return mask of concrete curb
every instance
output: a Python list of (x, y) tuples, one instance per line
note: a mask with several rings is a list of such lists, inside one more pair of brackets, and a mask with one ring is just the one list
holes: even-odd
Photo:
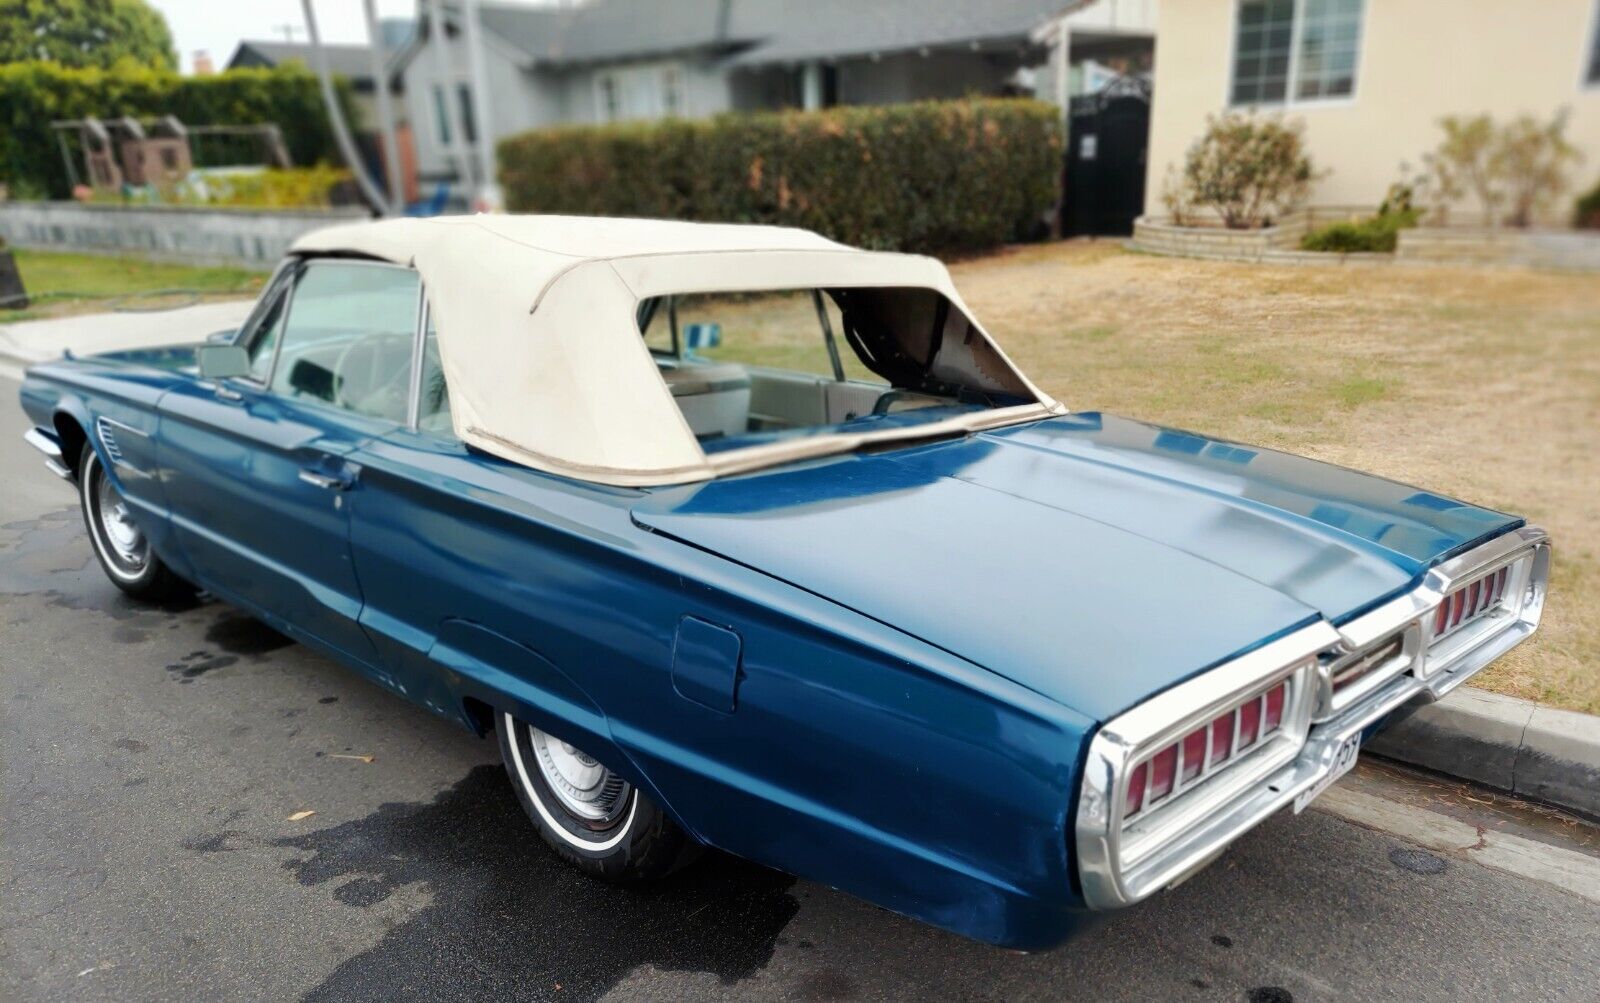
[(1600, 818), (1600, 717), (1553, 708), (1464, 686), (1440, 702), (1404, 709), (1401, 717), (1368, 744), (1367, 749), (1375, 754)]

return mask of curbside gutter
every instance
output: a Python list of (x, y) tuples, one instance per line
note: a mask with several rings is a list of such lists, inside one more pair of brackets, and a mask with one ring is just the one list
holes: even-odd
[(1593, 817), (1600, 817), (1600, 717), (1557, 709), (1464, 686), (1440, 702), (1404, 707), (1385, 731), (1371, 740), (1366, 749), (1374, 754), (1525, 797), (1532, 798)]

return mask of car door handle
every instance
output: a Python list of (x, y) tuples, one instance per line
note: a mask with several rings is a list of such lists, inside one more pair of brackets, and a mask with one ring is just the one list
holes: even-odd
[(350, 489), (354, 482), (353, 476), (346, 474), (332, 475), (309, 469), (302, 469), (298, 474), (298, 479), (303, 482), (322, 489), (334, 491), (345, 491)]

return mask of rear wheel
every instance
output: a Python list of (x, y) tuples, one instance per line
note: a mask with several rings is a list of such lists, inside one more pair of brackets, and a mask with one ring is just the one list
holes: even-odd
[(146, 600), (168, 599), (193, 590), (188, 584), (170, 571), (153, 551), (147, 538), (133, 519), (129, 505), (106, 472), (93, 447), (86, 444), (81, 449), (77, 478), (83, 515), (96, 556), (107, 576), (115, 586), (133, 597)]
[(525, 811), (543, 838), (563, 859), (595, 877), (623, 884), (663, 877), (694, 859), (700, 851), (699, 845), (632, 784), (578, 748), (504, 712), (495, 723), (506, 769)]

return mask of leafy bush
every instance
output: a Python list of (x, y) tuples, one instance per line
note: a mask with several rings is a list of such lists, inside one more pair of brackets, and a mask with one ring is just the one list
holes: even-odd
[[(1444, 137), (1437, 148), (1424, 157), (1431, 173), (1429, 178), (1439, 204), (1438, 215), (1443, 218), (1450, 202), (1469, 196), (1477, 200), (1485, 223), (1525, 227), (1531, 225), (1534, 215), (1568, 188), (1567, 168), (1582, 156), (1565, 138), (1567, 115), (1563, 109), (1547, 123), (1525, 114), (1505, 125), (1499, 125), (1487, 114), (1466, 117), (1448, 116), (1439, 121)], [(1509, 210), (1503, 218), (1498, 210), (1505, 204)]]
[(1189, 148), (1185, 160), (1180, 188), (1173, 189), (1168, 203), (1212, 208), (1229, 229), (1253, 229), (1267, 224), (1274, 214), (1287, 212), (1305, 198), (1315, 174), (1305, 149), (1301, 122), (1286, 123), (1276, 118), (1260, 118), (1251, 113), (1230, 112), (1220, 116), (1208, 116), (1206, 133)]
[(1600, 181), (1594, 187), (1578, 198), (1575, 204), (1573, 223), (1575, 227), (1583, 229), (1600, 229)]
[[(144, 119), (170, 113), (189, 125), (277, 123), (295, 164), (308, 165), (333, 158), (336, 149), (314, 75), (297, 64), (270, 69), (238, 69), (203, 77), (186, 77), (125, 62), (111, 70), (64, 68), (53, 63), (0, 64), (0, 182), (10, 183), (13, 193), (43, 190), (53, 197), (67, 197), (70, 184), (50, 121), (95, 116), (103, 119), (127, 115)], [(340, 85), (348, 108), (348, 87)]]
[(319, 164), (315, 166), (242, 172), (215, 172), (199, 173), (175, 185), (159, 189), (149, 186), (118, 192), (104, 191), (92, 193), (91, 201), (106, 204), (164, 205), (292, 209), (330, 207), (332, 189), (352, 179), (348, 169)]
[(919, 251), (977, 249), (1031, 236), (1057, 197), (1062, 141), (1059, 110), (1037, 101), (971, 100), (797, 112), (731, 114), (708, 120), (557, 128), (508, 137), (498, 146), (501, 180), (510, 210), (782, 224), (812, 229), (837, 240), (865, 247)]
[(1302, 237), (1301, 249), (1311, 251), (1346, 253), (1369, 252), (1392, 252), (1396, 249), (1399, 230), (1415, 226), (1421, 214), (1419, 210), (1409, 208), (1381, 210), (1377, 215), (1358, 220), (1336, 222), (1309, 232)]

